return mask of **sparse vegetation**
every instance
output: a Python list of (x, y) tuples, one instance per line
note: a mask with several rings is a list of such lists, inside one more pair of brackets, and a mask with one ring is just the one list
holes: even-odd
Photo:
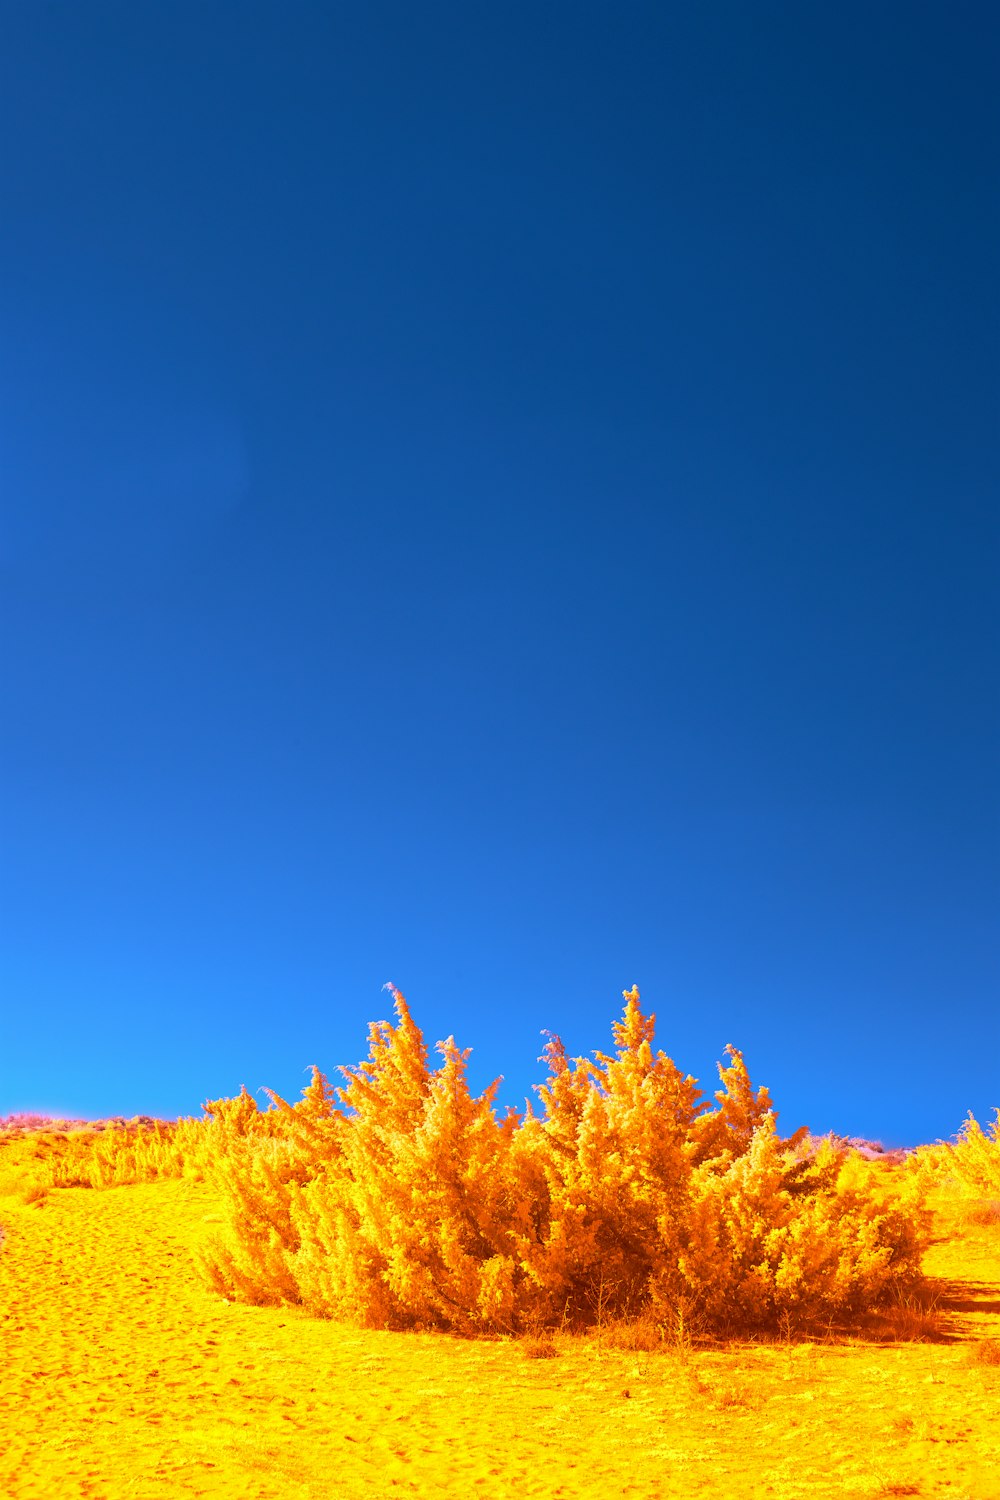
[(18, 1193), (68, 1187), (105, 1188), (185, 1176), (200, 1180), (211, 1156), (213, 1139), (208, 1120), (184, 1119), (174, 1122), (139, 1119), (62, 1128), (65, 1122), (40, 1121), (34, 1125), (0, 1132), (0, 1193), (7, 1191)]
[(983, 1227), (1000, 1227), (1000, 1200), (993, 1200), (977, 1201), (969, 1203), (964, 1212), (968, 1223)]
[(913, 1171), (929, 1183), (950, 1184), (968, 1199), (987, 1200), (990, 1205), (1000, 1204), (1000, 1109), (996, 1109), (996, 1117), (985, 1132), (971, 1113), (953, 1142), (939, 1142), (932, 1146), (921, 1147), (914, 1155)]
[(541, 1359), (558, 1357), (558, 1350), (552, 1339), (539, 1336), (530, 1336), (522, 1340), (521, 1348), (525, 1358), (532, 1359)]

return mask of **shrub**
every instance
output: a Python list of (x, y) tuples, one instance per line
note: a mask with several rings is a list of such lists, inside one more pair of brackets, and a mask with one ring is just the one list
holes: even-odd
[(81, 1187), (103, 1188), (185, 1175), (201, 1175), (208, 1154), (207, 1122), (192, 1120), (165, 1122), (144, 1119), (70, 1130), (42, 1129), (22, 1134), (11, 1134), (0, 1139), (1, 1180), (18, 1179), (19, 1190), (29, 1183), (45, 1188)]
[(525, 1338), (521, 1345), (523, 1356), (528, 1359), (536, 1359), (553, 1358), (558, 1356), (558, 1349), (551, 1339), (536, 1335)]
[(945, 1145), (946, 1159), (965, 1196), (977, 1198), (1000, 1198), (1000, 1108), (995, 1119), (988, 1127), (988, 1136), (971, 1114), (959, 1133), (955, 1145)]
[(984, 1227), (1000, 1226), (1000, 1200), (994, 1199), (983, 1201), (977, 1201), (969, 1204), (965, 1216), (968, 1223)]
[(292, 1217), (293, 1194), (336, 1158), (341, 1121), (335, 1116), (328, 1080), (313, 1066), (311, 1081), (295, 1108), (271, 1093), (276, 1108), (262, 1112), (244, 1087), (235, 1099), (209, 1101), (202, 1107), (211, 1118), (204, 1171), (222, 1195), (225, 1206), (223, 1229), (212, 1234), (197, 1255), (203, 1278), (222, 1296), (259, 1305), (303, 1300), (290, 1263), (301, 1241)]
[(615, 1052), (570, 1060), (556, 1036), (545, 1045), (548, 1079), (538, 1089), (544, 1113), (494, 1115), (495, 1082), (477, 1099), (468, 1090), (465, 1053), (449, 1037), (436, 1072), (402, 995), (393, 991), (397, 1022), (370, 1026), (368, 1060), (342, 1071), (347, 1087), (332, 1091), (319, 1070), (295, 1107), (271, 1094), (276, 1109), (260, 1114), (250, 1096), (209, 1104), (207, 1167), (228, 1203), (226, 1228), (202, 1252), (202, 1272), (217, 1292), (248, 1301), (294, 1301), (321, 1315), (377, 1327), (438, 1327), (468, 1334), (616, 1324), (743, 1331), (814, 1324), (859, 1314), (916, 1291), (929, 1226), (917, 1175), (895, 1190), (873, 1164), (827, 1141), (809, 1152), (779, 1139), (768, 1090), (753, 1088), (741, 1053), (730, 1047), (713, 1108), (665, 1054), (652, 1051), (655, 1017), (644, 1016), (635, 987), (614, 1030)]
[(397, 1027), (382, 1023), (371, 1029), (371, 1059), (355, 1070), (343, 1070), (349, 1085), (338, 1093), (349, 1111), (336, 1152), (293, 1194), (292, 1219), (300, 1238), (292, 1269), (304, 1300), (315, 1310), (375, 1326), (437, 1325), (464, 1332), (511, 1330), (527, 1300), (521, 1293), (526, 1280), (516, 1261), (517, 1227), (525, 1212), (518, 1204), (509, 1146), (517, 1117), (498, 1122), (491, 1107), (499, 1079), (478, 1099), (471, 1098), (466, 1079), (466, 1055), (450, 1039), (439, 1047), (445, 1061), (435, 1074), (428, 1069), (426, 1048), (401, 995), (396, 995)]

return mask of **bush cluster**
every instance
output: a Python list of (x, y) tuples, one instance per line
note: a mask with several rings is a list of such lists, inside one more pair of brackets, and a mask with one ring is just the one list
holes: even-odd
[(967, 1199), (1000, 1201), (1000, 1109), (996, 1110), (996, 1117), (985, 1132), (971, 1113), (953, 1143), (939, 1141), (935, 1146), (920, 1147), (916, 1154), (916, 1169), (923, 1174), (929, 1184), (949, 1184)]
[(34, 1117), (34, 1124), (0, 1132), (0, 1196), (10, 1193), (32, 1203), (42, 1200), (50, 1188), (82, 1187), (99, 1189), (185, 1176), (203, 1179), (212, 1153), (212, 1133), (210, 1120), (158, 1121), (148, 1117), (103, 1122), (63, 1122)]
[(262, 1112), (249, 1094), (205, 1104), (213, 1124), (198, 1160), (224, 1195), (225, 1225), (200, 1252), (201, 1273), (219, 1295), (256, 1304), (290, 1302), (326, 1317), (378, 1328), (435, 1327), (465, 1334), (533, 1331), (641, 1316), (675, 1326), (679, 1317), (721, 1333), (810, 1326), (863, 1314), (918, 1289), (929, 1219), (916, 1181), (890, 1185), (877, 1167), (827, 1141), (809, 1148), (779, 1138), (769, 1092), (752, 1086), (741, 1052), (728, 1048), (713, 1106), (663, 1052), (653, 1052), (654, 1017), (644, 1015), (634, 987), (614, 1028), (614, 1053), (570, 1060), (557, 1036), (548, 1039), (541, 1111), (495, 1113), (497, 1081), (477, 1099), (466, 1084), (467, 1054), (449, 1037), (436, 1070), (403, 996), (393, 990), (396, 1020), (369, 1027), (369, 1056), (334, 1090), (319, 1069), (295, 1106), (268, 1090), (273, 1107)]

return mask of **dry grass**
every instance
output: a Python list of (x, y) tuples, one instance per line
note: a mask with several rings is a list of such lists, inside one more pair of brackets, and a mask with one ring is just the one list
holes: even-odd
[(649, 1315), (615, 1320), (602, 1330), (603, 1341), (611, 1348), (633, 1353), (648, 1353), (662, 1349), (665, 1342), (665, 1328)]
[(718, 1411), (724, 1412), (736, 1409), (751, 1411), (760, 1411), (767, 1402), (772, 1389), (769, 1377), (738, 1366), (709, 1382), (701, 1381), (699, 1388), (713, 1403)]
[(545, 1359), (557, 1357), (559, 1352), (553, 1340), (542, 1336), (530, 1336), (520, 1341), (523, 1355), (526, 1359)]
[(942, 1306), (942, 1293), (939, 1289), (927, 1288), (909, 1293), (899, 1292), (883, 1307), (866, 1319), (866, 1330), (872, 1338), (894, 1342), (908, 1342), (934, 1340), (941, 1338), (944, 1326), (944, 1312)]
[(984, 1227), (1000, 1226), (1000, 1200), (996, 1199), (971, 1202), (965, 1210), (967, 1222), (973, 1225)]

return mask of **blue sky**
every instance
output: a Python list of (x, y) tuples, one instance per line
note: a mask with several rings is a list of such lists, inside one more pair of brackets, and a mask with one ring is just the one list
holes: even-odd
[(623, 989), (637, 982), (666, 1052), (710, 1088), (727, 1042), (772, 1091), (781, 1121), (908, 1144), (947, 1136), (1000, 1105), (998, 689), (999, 26), (992, 5), (675, 5), (91, 4), (8, 4), (0, 50), (0, 563), (0, 1111), (197, 1115), (202, 1100), (267, 1085), (295, 1098), (313, 1062), (330, 1073), (365, 1056), (367, 1023), (391, 1014), (385, 980), (399, 985), (431, 1043), (454, 1032), (477, 1090), (502, 1073), (501, 1102), (523, 1103), (548, 1027), (576, 1054), (608, 1047)]

